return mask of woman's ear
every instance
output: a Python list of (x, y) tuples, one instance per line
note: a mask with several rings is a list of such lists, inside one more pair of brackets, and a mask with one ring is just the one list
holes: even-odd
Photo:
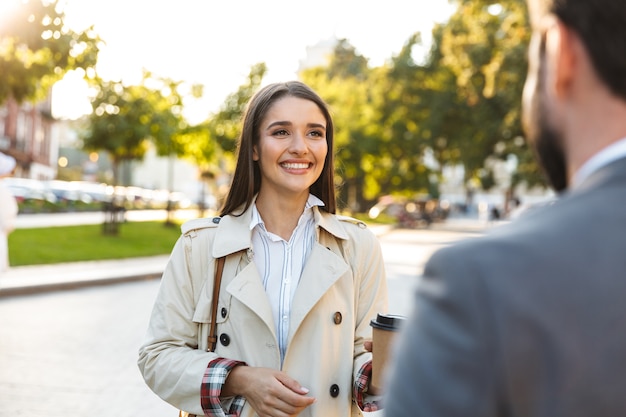
[(257, 145), (254, 145), (253, 148), (252, 159), (253, 161), (257, 161), (259, 160), (259, 156), (258, 149)]

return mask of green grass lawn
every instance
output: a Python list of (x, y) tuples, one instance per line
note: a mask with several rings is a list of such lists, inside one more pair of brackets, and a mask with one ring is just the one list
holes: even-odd
[[(169, 254), (180, 234), (180, 225), (172, 225), (166, 226), (164, 222), (127, 222), (119, 225), (119, 234), (115, 236), (103, 234), (103, 224), (26, 229), (16, 229), (9, 236), (9, 257), (11, 266), (18, 266), (48, 264), (81, 261), (127, 258)], [(354, 216), (366, 222), (372, 221), (364, 214)], [(385, 223), (384, 215), (376, 219), (376, 223)]]
[(168, 254), (180, 235), (180, 227), (176, 225), (166, 226), (164, 222), (127, 222), (119, 225), (118, 236), (103, 235), (103, 224), (93, 225), (23, 229), (16, 229), (9, 236), (9, 250), (10, 266), (34, 265), (91, 260), (115, 259)]

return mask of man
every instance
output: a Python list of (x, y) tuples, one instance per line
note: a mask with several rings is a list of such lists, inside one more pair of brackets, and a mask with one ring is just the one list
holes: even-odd
[(385, 408), (388, 417), (526, 416), (573, 417), (626, 416), (626, 0), (527, 0), (534, 32), (529, 52), (530, 66), (523, 99), (525, 131), (560, 198), (553, 204), (531, 212), (481, 238), (468, 240), (438, 251), (427, 263), (413, 309), (398, 342), (386, 389)]

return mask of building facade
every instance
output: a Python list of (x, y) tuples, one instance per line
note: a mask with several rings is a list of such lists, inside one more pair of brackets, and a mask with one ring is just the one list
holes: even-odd
[(11, 98), (0, 107), (0, 152), (13, 156), (17, 160), (16, 177), (46, 180), (55, 178), (57, 170), (58, 144), (53, 134), (54, 119), (51, 110), (51, 101), (49, 97), (45, 100), (37, 103), (18, 103)]

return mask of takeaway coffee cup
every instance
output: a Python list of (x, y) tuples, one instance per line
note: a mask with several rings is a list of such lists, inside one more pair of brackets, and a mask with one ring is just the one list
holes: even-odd
[(370, 324), (373, 329), (372, 360), (372, 375), (370, 383), (370, 390), (372, 394), (380, 394), (382, 391), (382, 387), (385, 369), (391, 352), (391, 348), (397, 332), (406, 318), (398, 315), (378, 314), (376, 319), (371, 320)]

